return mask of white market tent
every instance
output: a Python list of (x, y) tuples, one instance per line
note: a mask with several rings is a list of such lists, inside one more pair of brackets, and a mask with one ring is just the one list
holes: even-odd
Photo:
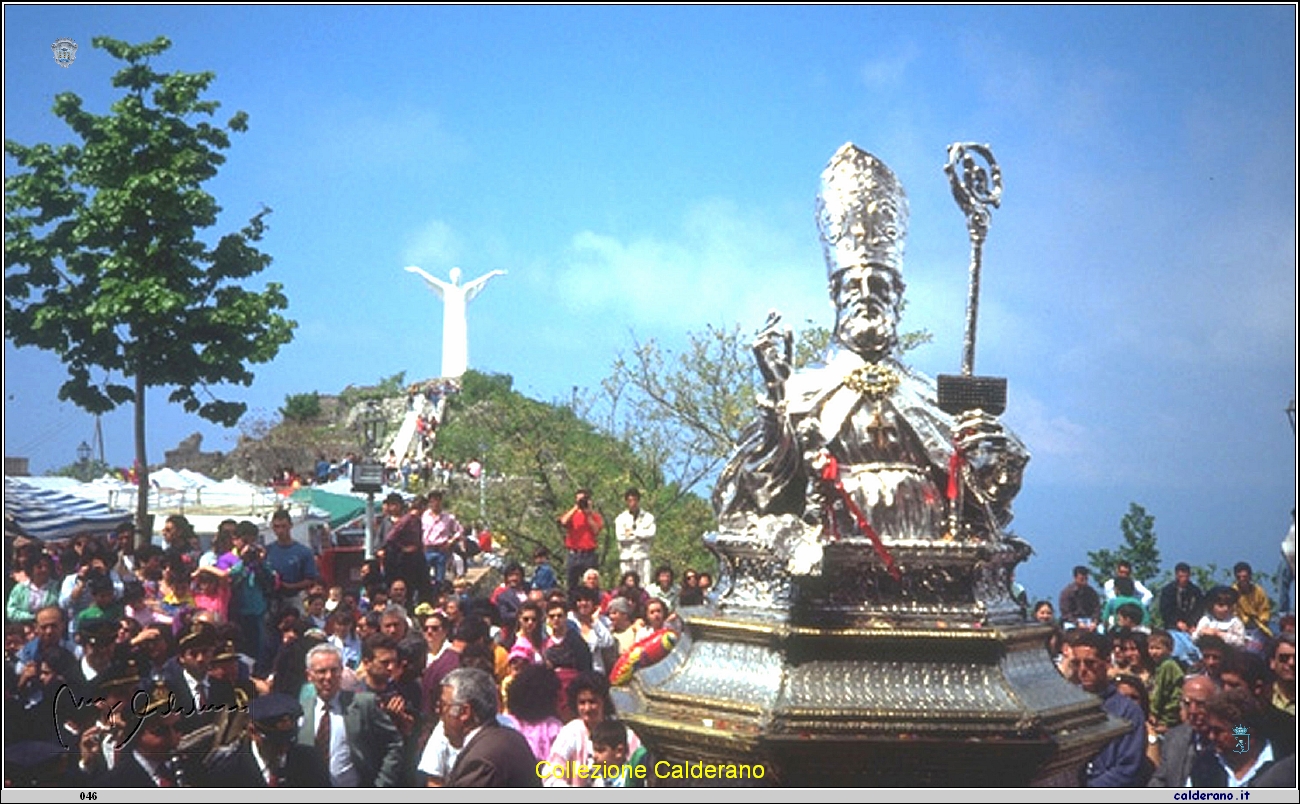
[[(150, 472), (149, 511), (155, 522), (155, 541), (160, 543), (161, 521), (173, 514), (184, 515), (201, 538), (214, 535), (220, 522), (227, 519), (255, 521), (264, 539), (271, 540), (270, 516), (278, 508), (287, 508), (294, 519), (293, 538), (310, 547), (312, 529), (329, 523), (329, 513), (279, 494), (272, 488), (233, 478), (221, 482), (189, 470), (174, 470), (166, 467)], [(86, 532), (107, 532), (136, 513), (137, 486), (109, 476), (86, 483), (64, 477), (5, 477), (5, 516), (29, 536), (55, 540)]]
[(118, 524), (130, 516), (129, 511), (115, 510), (108, 506), (55, 487), (45, 487), (5, 476), (4, 510), (7, 522), (12, 522), (23, 534), (46, 541), (55, 541), (72, 537), (81, 533), (111, 533)]

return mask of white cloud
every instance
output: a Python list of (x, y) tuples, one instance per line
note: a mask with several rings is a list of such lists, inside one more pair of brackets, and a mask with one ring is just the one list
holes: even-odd
[(914, 42), (908, 41), (901, 44), (897, 52), (867, 61), (861, 69), (861, 76), (867, 86), (873, 88), (887, 88), (901, 86), (909, 66), (920, 56), (920, 49)]
[(715, 199), (690, 205), (677, 231), (668, 237), (649, 235), (621, 238), (588, 230), (574, 234), (559, 273), (559, 291), (566, 304), (578, 312), (609, 311), (629, 325), (687, 329), (710, 323), (738, 322), (759, 327), (768, 310), (776, 306), (794, 327), (810, 317), (826, 322), (829, 317), (825, 292), (825, 276), (815, 233), (810, 223), (799, 232), (786, 231), (763, 220), (760, 214), (742, 211), (731, 201)]
[(1049, 483), (1066, 481), (1084, 484), (1110, 479), (1105, 476), (1107, 465), (1101, 458), (1103, 448), (1096, 433), (1065, 415), (1053, 413), (1043, 401), (1013, 385), (1005, 420), (1030, 451), (1032, 458), (1030, 466), (1041, 482)]
[(445, 221), (434, 218), (423, 225), (418, 231), (411, 235), (402, 253), (403, 264), (419, 266), (436, 275), (441, 275), (461, 258), (463, 251), (461, 239)]

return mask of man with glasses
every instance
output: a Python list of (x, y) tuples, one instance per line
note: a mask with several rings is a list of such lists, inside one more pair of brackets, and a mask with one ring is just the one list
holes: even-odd
[(1129, 723), (1131, 728), (1105, 745), (1099, 753), (1084, 769), (1082, 783), (1088, 787), (1129, 787), (1135, 784), (1140, 773), (1145, 749), (1146, 728), (1144, 715), (1137, 704), (1117, 692), (1108, 675), (1112, 650), (1109, 638), (1101, 634), (1086, 631), (1079, 634), (1072, 648), (1070, 661), (1078, 684), (1086, 691), (1101, 697), (1103, 709), (1108, 713)]
[[(1263, 735), (1262, 708), (1253, 695), (1245, 689), (1226, 689), (1210, 697), (1205, 707), (1205, 733), (1213, 749), (1198, 757), (1191, 771), (1190, 784), (1196, 787), (1220, 787), (1237, 788), (1250, 786), (1255, 777), (1270, 767), (1277, 758), (1272, 743)], [(1295, 783), (1293, 774), (1289, 785)]]
[(1276, 641), (1270, 656), (1270, 668), (1274, 676), (1271, 702), (1273, 706), (1294, 717), (1296, 713), (1296, 638), (1294, 633), (1288, 632), (1280, 635)]
[(1168, 730), (1163, 736), (1160, 746), (1160, 762), (1147, 786), (1152, 787), (1185, 787), (1189, 778), (1192, 766), (1201, 754), (1211, 749), (1205, 733), (1205, 704), (1216, 691), (1216, 685), (1207, 675), (1184, 677), (1180, 701), (1181, 723)]
[(404, 774), (402, 766), (403, 742), (401, 736), (373, 693), (342, 690), (343, 657), (341, 650), (325, 642), (312, 648), (306, 658), (308, 680), (314, 687), (304, 700), (304, 717), (298, 733), (298, 743), (315, 748), (328, 768), (333, 787), (395, 787), (403, 784)]

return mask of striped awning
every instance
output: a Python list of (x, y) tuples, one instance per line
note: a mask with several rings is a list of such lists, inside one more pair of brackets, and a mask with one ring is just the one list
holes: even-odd
[(131, 518), (130, 512), (114, 511), (105, 505), (73, 494), (37, 488), (14, 478), (5, 477), (4, 509), (6, 520), (27, 536), (47, 540), (58, 540), (89, 532), (99, 534), (111, 532), (120, 522)]

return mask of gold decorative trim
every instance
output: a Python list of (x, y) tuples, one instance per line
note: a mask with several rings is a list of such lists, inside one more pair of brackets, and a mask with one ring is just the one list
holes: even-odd
[(844, 385), (866, 397), (874, 401), (886, 398), (891, 395), (900, 384), (900, 376), (895, 370), (886, 365), (875, 363), (859, 367), (848, 374), (844, 381)]

